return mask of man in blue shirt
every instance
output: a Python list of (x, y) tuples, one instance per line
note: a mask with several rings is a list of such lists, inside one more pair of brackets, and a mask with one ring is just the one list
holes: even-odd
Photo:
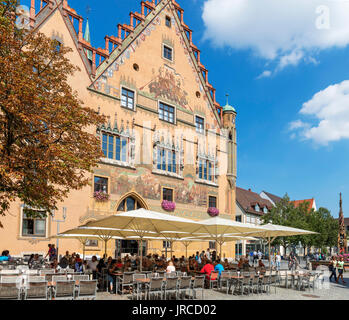
[(219, 272), (219, 276), (221, 276), (221, 272), (224, 271), (224, 267), (223, 266), (219, 260), (217, 260), (215, 264), (215, 266), (214, 271)]
[(3, 251), (0, 257), (0, 261), (9, 261), (9, 252), (10, 251), (6, 250), (4, 251)]

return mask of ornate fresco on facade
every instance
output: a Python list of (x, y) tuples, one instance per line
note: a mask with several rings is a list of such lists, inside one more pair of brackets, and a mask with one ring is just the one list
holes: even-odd
[(151, 94), (153, 94), (155, 99), (161, 98), (161, 97), (174, 102), (186, 109), (189, 107), (187, 98), (188, 94), (183, 88), (184, 86), (184, 82), (181, 76), (173, 70), (165, 66), (159, 68), (157, 76), (155, 73), (155, 70), (153, 70), (153, 78), (150, 83), (140, 88), (141, 91), (146, 87), (148, 87)]
[[(136, 172), (114, 172), (111, 178), (112, 184), (112, 192), (121, 196), (133, 189), (145, 199), (157, 200), (161, 200), (161, 187), (165, 187), (167, 186), (164, 181), (164, 177), (157, 176), (152, 174), (151, 170), (142, 167), (138, 167)], [(171, 186), (175, 189), (175, 202), (185, 204), (191, 204), (197, 206), (202, 206), (207, 207), (208, 187), (200, 184), (195, 184), (193, 178), (191, 178), (187, 175), (185, 179), (176, 183), (171, 182)], [(211, 191), (210, 194), (214, 194)]]

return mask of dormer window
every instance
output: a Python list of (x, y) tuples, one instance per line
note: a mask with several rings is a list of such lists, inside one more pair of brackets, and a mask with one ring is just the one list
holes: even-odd
[(266, 215), (268, 213), (268, 209), (269, 208), (265, 207), (264, 206), (263, 211)]
[(259, 212), (260, 210), (260, 208), (258, 204), (256, 204), (255, 207), (255, 211)]

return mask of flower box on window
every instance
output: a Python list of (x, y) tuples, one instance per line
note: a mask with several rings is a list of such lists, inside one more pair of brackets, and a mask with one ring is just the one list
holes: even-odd
[(109, 200), (109, 194), (106, 193), (101, 191), (96, 191), (95, 193), (94, 191), (93, 197), (97, 200), (95, 201), (101, 202), (105, 202)]
[(215, 217), (219, 215), (219, 210), (218, 208), (210, 207), (207, 212), (211, 217)]
[(161, 204), (163, 209), (167, 211), (174, 211), (176, 207), (176, 203), (174, 202), (169, 201), (165, 200), (161, 202), (163, 203)]

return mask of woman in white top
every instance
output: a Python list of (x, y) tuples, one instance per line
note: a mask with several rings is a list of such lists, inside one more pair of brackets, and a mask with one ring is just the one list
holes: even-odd
[(167, 267), (166, 272), (167, 273), (175, 272), (176, 270), (172, 261), (170, 261)]

